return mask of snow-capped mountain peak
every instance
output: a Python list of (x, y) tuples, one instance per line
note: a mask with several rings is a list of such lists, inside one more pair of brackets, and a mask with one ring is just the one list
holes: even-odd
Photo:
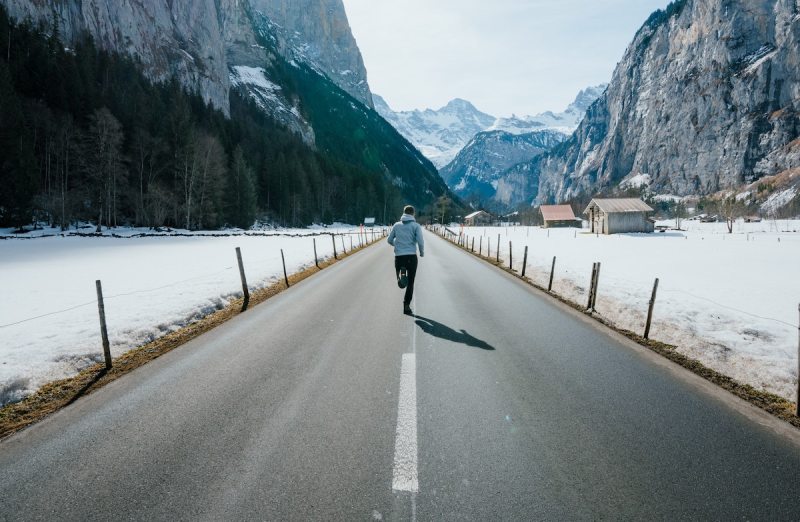
[(577, 128), (589, 106), (600, 96), (608, 85), (604, 84), (582, 90), (571, 104), (562, 113), (545, 112), (535, 116), (512, 116), (499, 118), (483, 112), (478, 109), (469, 101), (459, 98), (455, 98), (439, 109), (431, 109), (407, 111), (394, 111), (384, 99), (373, 93), (375, 109), (440, 169), (450, 163), (456, 156), (478, 133), (486, 131), (503, 131), (511, 134), (518, 135), (545, 130), (553, 130), (569, 135)]

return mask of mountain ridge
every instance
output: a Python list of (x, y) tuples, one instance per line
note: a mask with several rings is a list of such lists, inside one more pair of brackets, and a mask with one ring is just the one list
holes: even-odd
[(556, 130), (568, 135), (575, 129), (582, 118), (587, 106), (604, 91), (606, 83), (581, 90), (572, 103), (563, 111), (559, 113), (548, 111), (535, 116), (523, 116), (497, 117), (481, 111), (470, 102), (461, 98), (454, 98), (439, 109), (430, 109), (406, 111), (394, 111), (380, 95), (372, 93), (376, 110), (440, 169), (445, 168), (478, 132), (499, 130), (514, 134), (524, 134), (539, 130)]
[[(629, 178), (649, 179), (649, 191), (659, 195), (690, 196), (710, 196), (740, 190), (766, 177), (795, 178), (780, 175), (800, 167), (800, 14), (800, 5), (790, 0), (679, 0), (656, 12), (641, 26), (614, 72), (609, 88), (594, 104), (573, 136), (561, 147), (531, 163), (540, 183), (529, 195), (534, 204), (563, 201), (582, 195), (615, 190)], [(757, 205), (767, 194), (749, 194)]]

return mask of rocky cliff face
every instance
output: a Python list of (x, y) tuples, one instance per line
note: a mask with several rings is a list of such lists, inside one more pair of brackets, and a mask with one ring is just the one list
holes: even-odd
[(629, 178), (648, 179), (652, 192), (679, 195), (702, 195), (738, 187), (800, 166), (800, 3), (796, 0), (680, 0), (651, 16), (635, 37), (615, 71), (611, 83), (604, 95), (590, 108), (582, 124), (567, 143), (550, 154), (535, 161), (528, 170), (540, 180), (530, 196), (538, 203), (562, 201), (579, 194), (612, 188)]
[(100, 47), (137, 57), (142, 61), (146, 74), (157, 82), (176, 77), (188, 88), (198, 90), (207, 101), (228, 113), (232, 71), (235, 66), (263, 67), (269, 63), (269, 53), (258, 44), (251, 20), (253, 11), (263, 12), (275, 25), (278, 50), (290, 59), (313, 66), (371, 108), (372, 102), (362, 58), (350, 31), (342, 0), (193, 0), (189, 3), (170, 0), (137, 0), (108, 2), (104, 0), (0, 0), (7, 8), (12, 17), (20, 20), (29, 19), (50, 25), (57, 20), (62, 39), (72, 41), (84, 32), (91, 34)]
[(396, 112), (379, 96), (373, 95), (376, 110), (440, 169), (445, 168), (456, 156), (478, 133), (486, 131), (501, 131), (512, 134), (525, 134), (542, 130), (555, 130), (568, 135), (574, 131), (582, 119), (589, 105), (597, 99), (606, 88), (604, 84), (582, 90), (565, 111), (556, 113), (549, 111), (533, 116), (496, 117), (479, 111), (470, 102), (459, 99), (452, 100), (445, 106), (437, 110), (432, 109)]
[(279, 50), (287, 60), (296, 60), (313, 66), (351, 95), (369, 107), (373, 108), (372, 97), (367, 80), (367, 74), (364, 62), (350, 28), (342, 0), (250, 0), (254, 9), (263, 13), (274, 25), (274, 33), (279, 36)]
[(494, 207), (505, 207), (512, 203), (517, 203), (516, 194), (505, 190), (500, 201), (495, 200), (499, 184), (504, 177), (504, 172), (519, 163), (526, 162), (551, 149), (566, 139), (565, 135), (557, 131), (545, 130), (516, 135), (504, 131), (496, 130), (478, 133), (458, 154), (455, 159), (440, 171), (441, 176), (456, 194), (470, 200)]
[(91, 34), (100, 47), (137, 57), (141, 60), (148, 75), (157, 82), (177, 76), (186, 87), (198, 90), (208, 102), (227, 111), (229, 83), (227, 65), (220, 22), (220, 2), (213, 0), (193, 0), (190, 4), (168, 0), (129, 1), (109, 2), (100, 0), (2, 0), (12, 17), (20, 20), (29, 19), (51, 25), (56, 19), (63, 41), (73, 41), (84, 32)]
[(440, 169), (452, 161), (460, 150), (478, 133), (484, 131), (494, 123), (496, 118), (480, 111), (466, 100), (456, 99), (452, 100), (445, 106), (437, 110), (430, 109), (398, 112), (393, 111), (386, 101), (378, 95), (374, 95), (376, 111), (391, 124), (419, 150)]

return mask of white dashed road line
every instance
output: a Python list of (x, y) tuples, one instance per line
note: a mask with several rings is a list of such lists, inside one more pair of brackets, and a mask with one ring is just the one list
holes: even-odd
[(402, 355), (402, 359), (396, 437), (392, 489), (398, 491), (417, 493), (419, 488), (418, 483), (417, 458), (417, 412), (416, 389), (416, 353), (407, 353)]

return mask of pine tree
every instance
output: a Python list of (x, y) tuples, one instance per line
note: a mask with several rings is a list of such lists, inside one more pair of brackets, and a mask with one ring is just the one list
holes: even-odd
[(20, 100), (15, 93), (6, 62), (0, 59), (0, 188), (0, 223), (16, 227), (21, 227), (31, 222), (33, 201), (37, 189), (36, 168), (32, 144), (26, 131)]

